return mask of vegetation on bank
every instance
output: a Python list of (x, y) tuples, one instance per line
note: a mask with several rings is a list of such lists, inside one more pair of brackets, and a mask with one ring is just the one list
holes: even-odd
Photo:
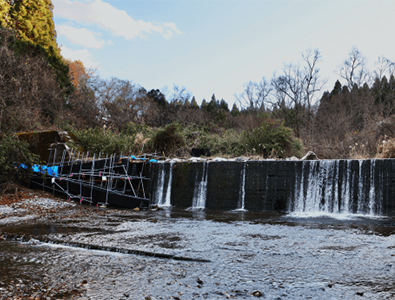
[(118, 153), (129, 154), (155, 153), (169, 157), (189, 157), (192, 148), (209, 148), (212, 155), (228, 157), (259, 155), (265, 158), (282, 158), (302, 155), (303, 146), (300, 140), (294, 137), (291, 129), (284, 126), (282, 122), (264, 116), (260, 118), (261, 120), (261, 125), (251, 131), (244, 130), (239, 132), (233, 129), (228, 129), (216, 128), (216, 130), (205, 126), (201, 127), (194, 125), (184, 127), (177, 123), (171, 123), (163, 127), (156, 128), (146, 127), (142, 130), (136, 126), (134, 132), (131, 125), (126, 133), (117, 133), (110, 129), (93, 129), (75, 130), (73, 131), (83, 147), (91, 153)]

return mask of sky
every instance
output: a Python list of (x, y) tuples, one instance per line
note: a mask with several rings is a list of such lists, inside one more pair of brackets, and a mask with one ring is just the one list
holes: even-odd
[(54, 19), (58, 43), (65, 58), (82, 61), (86, 67), (96, 69), (99, 76), (106, 79), (114, 77), (134, 82), (148, 90), (159, 89), (169, 96), (174, 85), (185, 88), (200, 103), (204, 98), (209, 101), (213, 93), (217, 99), (223, 99), (231, 106), (235, 101), (235, 94), (241, 94), (245, 84), (250, 81), (258, 82), (264, 77), (270, 81), (274, 72), (280, 73), (286, 63), (302, 64), (302, 53), (309, 49), (319, 49), (323, 59), (319, 65), (321, 77), (328, 81), (323, 90), (332, 90), (336, 80), (340, 79), (335, 71), (344, 61), (354, 46), (367, 58), (369, 70), (373, 70), (375, 62), (381, 55), (395, 62), (395, 44), (393, 40), (395, 24), (395, 1), (365, 0), (308, 0), (239, 0), (159, 0), (52, 0), (54, 7)]

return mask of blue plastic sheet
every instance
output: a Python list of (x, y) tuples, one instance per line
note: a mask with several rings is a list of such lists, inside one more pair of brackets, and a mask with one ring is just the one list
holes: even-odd
[[(32, 166), (33, 173), (34, 172), (39, 173), (46, 174), (50, 176), (58, 177), (59, 171), (59, 167), (57, 166), (49, 167), (45, 165), (36, 165), (36, 164)], [(26, 166), (25, 167), (26, 169)]]

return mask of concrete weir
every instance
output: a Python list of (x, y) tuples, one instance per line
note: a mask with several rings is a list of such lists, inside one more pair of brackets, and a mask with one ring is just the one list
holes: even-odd
[(371, 215), (395, 215), (395, 160), (390, 159), (370, 160), (328, 160), (306, 161), (285, 161), (269, 160), (240, 162), (236, 161), (180, 162), (159, 163), (151, 165), (152, 193), (151, 204), (189, 208), (194, 209), (229, 210), (268, 211), (345, 213)]

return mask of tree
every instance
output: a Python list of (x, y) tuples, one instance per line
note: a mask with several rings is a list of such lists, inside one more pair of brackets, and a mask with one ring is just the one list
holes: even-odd
[(356, 87), (360, 87), (368, 80), (369, 74), (366, 68), (366, 61), (367, 63), (366, 57), (364, 57), (358, 49), (354, 46), (350, 52), (349, 55), (345, 60), (342, 65), (338, 66), (337, 70), (337, 74), (342, 78), (346, 80), (350, 91), (356, 84)]
[(147, 97), (153, 99), (153, 101), (159, 105), (160, 106), (164, 107), (168, 105), (168, 103), (164, 94), (158, 89), (152, 89), (147, 93)]
[(395, 63), (386, 58), (382, 56), (378, 58), (378, 59), (375, 63), (375, 68), (376, 68), (374, 72), (375, 77), (379, 79), (380, 80), (387, 75), (389, 79), (390, 78), (393, 76), (394, 76), (395, 68)]
[(211, 98), (211, 101), (207, 104), (206, 108), (207, 112), (212, 113), (216, 112), (219, 108), (219, 103), (216, 99), (215, 95), (213, 94)]
[(237, 103), (234, 103), (231, 111), (231, 115), (235, 117), (236, 116), (240, 115), (240, 112), (236, 104)]
[(264, 76), (261, 81), (257, 83), (250, 81), (244, 85), (244, 91), (239, 95), (235, 94), (235, 98), (239, 103), (241, 107), (247, 104), (247, 109), (252, 111), (257, 110), (265, 110), (265, 105), (269, 100), (270, 95), (272, 91), (272, 87)]
[(77, 92), (84, 86), (91, 76), (88, 71), (80, 60), (72, 61), (70, 60), (66, 60), (67, 65), (68, 63), (69, 69), (69, 76), (71, 81)]
[(192, 100), (190, 105), (192, 106), (190, 107), (197, 109), (195, 108), (199, 108), (199, 107), (194, 96), (193, 96)]
[(0, 26), (6, 27), (10, 26), (10, 20), (9, 12), (11, 5), (10, 6), (9, 0), (0, 0)]
[(223, 99), (222, 98), (219, 104), (219, 109), (223, 110), (224, 111), (229, 112), (229, 110), (227, 102)]
[(318, 49), (313, 50), (309, 49), (302, 53), (304, 63), (303, 69), (298, 65), (289, 64), (284, 66), (283, 74), (278, 76), (274, 73), (271, 83), (274, 91), (275, 101), (271, 103), (275, 109), (282, 112), (287, 125), (292, 121), (296, 136), (300, 136), (300, 131), (302, 123), (309, 132), (313, 112), (312, 109), (315, 102), (317, 93), (320, 92), (326, 81), (320, 78), (318, 64), (321, 60), (321, 56)]
[(201, 110), (206, 111), (207, 111), (207, 105), (208, 105), (205, 99), (203, 99), (201, 105)]
[(53, 123), (61, 110), (63, 105), (63, 98), (60, 97), (61, 91), (55, 77), (53, 68), (51, 68), (46, 60), (39, 56), (27, 54), (23, 56), (16, 54), (13, 48), (14, 39), (13, 32), (9, 29), (0, 27), (0, 128), (0, 132), (14, 132), (28, 130), (38, 130)]
[(315, 95), (320, 91), (327, 81), (321, 79), (319, 73), (319, 69), (316, 65), (322, 60), (321, 55), (318, 49), (313, 50), (309, 49), (304, 53), (302, 55), (305, 65), (303, 75), (304, 100), (304, 104), (307, 108), (307, 129), (310, 129), (310, 125), (312, 116), (312, 105), (315, 101)]
[(183, 105), (188, 99), (188, 102), (191, 97), (191, 93), (187, 92), (185, 87), (180, 87), (174, 84), (173, 88), (173, 92), (170, 98), (170, 102), (174, 103), (177, 105)]
[(13, 28), (17, 31), (21, 40), (43, 47), (46, 51), (52, 55), (60, 56), (60, 50), (57, 45), (56, 40), (56, 33), (53, 18), (53, 5), (50, 0), (37, 0), (33, 1), (27, 0), (14, 0), (14, 4), (10, 9), (10, 15), (14, 21), (12, 24)]
[(60, 54), (60, 50), (56, 43), (56, 33), (54, 27), (52, 11), (53, 6), (50, 0), (38, 0), (34, 1), (22, 0), (0, 0), (0, 15), (4, 16), (0, 19), (1, 25), (11, 28), (15, 31), (11, 47), (16, 54), (41, 57), (46, 59), (46, 60), (56, 72), (56, 77), (59, 84), (63, 90), (63, 95), (68, 96), (73, 90), (73, 86), (69, 78), (69, 70), (68, 66), (64, 61)]

